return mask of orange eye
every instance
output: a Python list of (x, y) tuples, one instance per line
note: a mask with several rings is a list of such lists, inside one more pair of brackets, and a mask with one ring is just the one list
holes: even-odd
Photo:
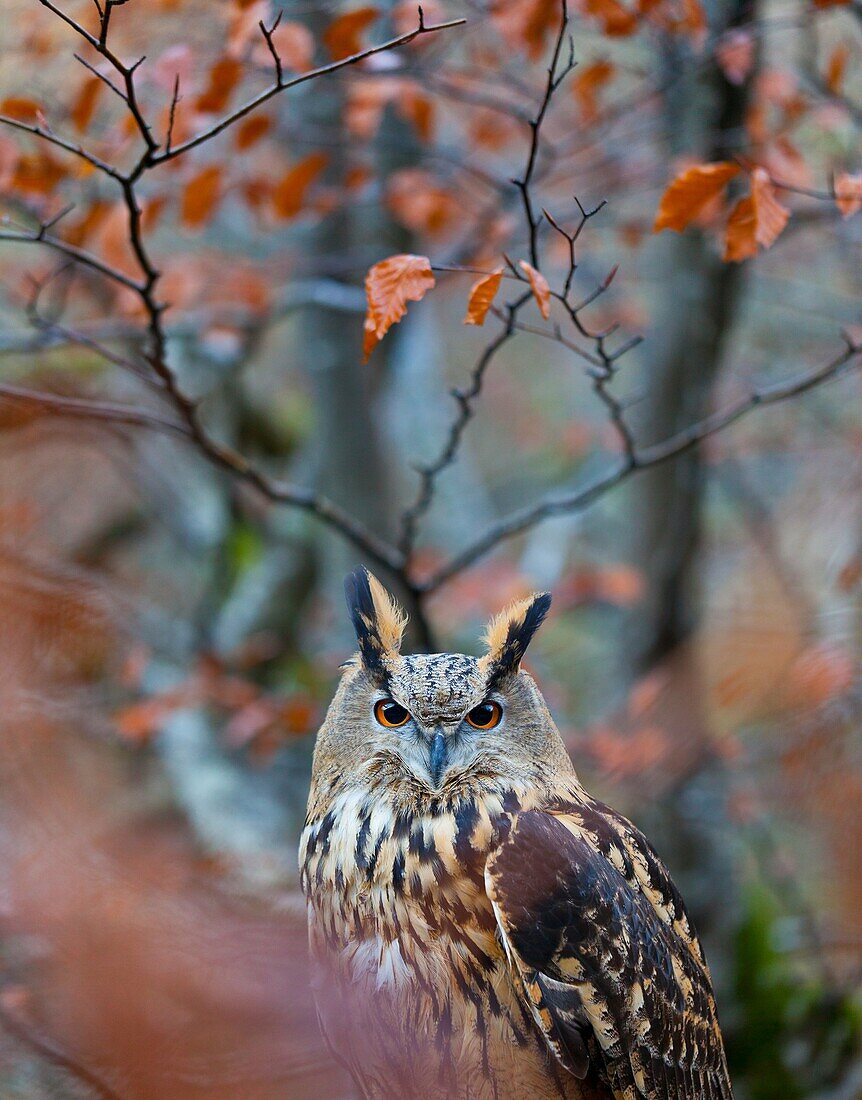
[(403, 726), (410, 720), (411, 716), (407, 710), (391, 698), (384, 698), (374, 704), (374, 716), (381, 725), (388, 728), (397, 728)]
[(502, 718), (502, 708), (497, 702), (486, 700), (469, 712), (466, 716), (467, 722), (474, 728), (482, 730), (488, 730), (497, 726)]

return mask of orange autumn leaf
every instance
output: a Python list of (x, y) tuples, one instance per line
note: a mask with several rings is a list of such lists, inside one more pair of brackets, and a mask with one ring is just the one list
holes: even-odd
[(144, 200), (142, 205), (141, 220), (142, 228), (146, 231), (153, 229), (158, 223), (167, 205), (167, 197), (163, 195), (161, 196), (154, 196)]
[(572, 84), (572, 89), (583, 119), (588, 124), (594, 121), (598, 115), (598, 93), (611, 79), (615, 71), (614, 65), (606, 60), (598, 60), (578, 70)]
[(541, 55), (545, 47), (547, 37), (558, 21), (559, 8), (555, 0), (496, 0), (492, 7), (492, 17), (496, 26), (510, 47), (515, 50), (524, 51), (530, 59), (537, 60)]
[(409, 254), (397, 254), (375, 264), (368, 271), (365, 282), (367, 309), (364, 326), (363, 362), (367, 362), (371, 352), (391, 327), (405, 315), (408, 301), (419, 301), (436, 284), (428, 257)]
[(835, 47), (828, 60), (825, 76), (825, 83), (831, 94), (837, 96), (841, 95), (848, 60), (850, 53), (848, 47), (842, 43)]
[(24, 97), (9, 97), (0, 101), (0, 114), (30, 124), (37, 122), (42, 109), (38, 102)]
[(482, 326), (501, 284), (503, 268), (499, 267), (493, 271), (477, 280), (471, 287), (464, 324)]
[(412, 124), (419, 138), (424, 142), (428, 142), (433, 134), (434, 108), (431, 100), (420, 93), (412, 81), (405, 81), (395, 102), (399, 113)]
[(215, 164), (202, 169), (187, 184), (182, 196), (181, 213), (182, 223), (191, 228), (201, 227), (209, 219), (219, 201), (221, 189), (221, 168)]
[(386, 189), (386, 203), (400, 222), (412, 231), (434, 236), (444, 235), (451, 231), (463, 216), (463, 205), (453, 193), (439, 184), (430, 172), (419, 168), (405, 168), (391, 174)]
[(254, 114), (244, 120), (237, 129), (235, 135), (235, 145), (238, 150), (244, 150), (250, 148), (269, 132), (271, 125), (271, 120), (269, 116), (262, 114)]
[(544, 276), (536, 269), (526, 261), (522, 260), (518, 264), (527, 276), (532, 291), (542, 317), (547, 320), (550, 315), (550, 287)]
[(100, 225), (110, 210), (110, 206), (107, 202), (97, 199), (74, 222), (65, 222), (64, 239), (73, 245), (80, 246), (88, 242), (93, 233)]
[(727, 227), (724, 260), (739, 262), (756, 254), (758, 245), (765, 249), (771, 247), (786, 225), (791, 212), (775, 198), (775, 190), (766, 171), (762, 168), (755, 168), (751, 177), (751, 192), (736, 203), (730, 214)]
[(17, 160), (10, 181), (12, 189), (34, 195), (50, 195), (67, 175), (67, 170), (61, 162), (43, 150), (42, 152), (20, 156)]
[(834, 189), (837, 206), (843, 218), (849, 218), (862, 208), (862, 174), (852, 175), (848, 173), (840, 173), (835, 176)]
[(360, 52), (363, 47), (361, 38), (362, 32), (378, 18), (379, 10), (375, 7), (368, 6), (352, 10), (336, 18), (326, 29), (323, 34), (323, 40), (333, 60), (337, 61)]
[(617, 0), (582, 0), (581, 8), (584, 13), (597, 19), (605, 33), (611, 37), (620, 37), (632, 35), (637, 27), (638, 18), (636, 13), (625, 6)]
[(288, 220), (298, 215), (303, 207), (307, 190), (327, 165), (328, 157), (325, 153), (316, 152), (309, 155), (292, 166), (275, 185), (272, 194), (272, 204), (276, 216), (283, 220)]
[(85, 131), (93, 117), (99, 99), (105, 87), (102, 81), (94, 77), (84, 79), (70, 108), (70, 117), (75, 128), (79, 133)]
[(239, 61), (231, 57), (222, 57), (210, 69), (208, 86), (197, 99), (195, 105), (197, 110), (206, 113), (214, 113), (222, 111), (227, 105), (233, 91), (241, 79), (242, 73), (242, 66)]
[(662, 196), (653, 228), (655, 234), (667, 228), (681, 233), (712, 199), (717, 197), (730, 179), (737, 175), (740, 169), (737, 165), (730, 162), (717, 162), (712, 164), (694, 165), (680, 172), (671, 182)]

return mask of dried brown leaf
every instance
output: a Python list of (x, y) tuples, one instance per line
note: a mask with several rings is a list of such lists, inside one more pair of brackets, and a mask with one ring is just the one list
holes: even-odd
[(214, 211), (220, 199), (221, 191), (222, 168), (217, 165), (210, 165), (200, 170), (188, 183), (183, 192), (181, 207), (181, 220), (188, 228), (199, 228), (206, 223)]
[(479, 278), (471, 287), (464, 323), (470, 325), (482, 326), (501, 284), (503, 268), (499, 267), (490, 273)]
[(363, 47), (361, 36), (365, 29), (376, 20), (379, 14), (379, 8), (366, 6), (345, 13), (334, 20), (323, 33), (323, 40), (333, 60), (337, 61), (360, 52)]
[(751, 176), (751, 193), (736, 202), (729, 217), (726, 235), (725, 260), (738, 262), (755, 255), (759, 246), (765, 249), (771, 247), (786, 225), (791, 212), (777, 200), (774, 188), (766, 171), (761, 168), (755, 168)]
[(308, 189), (328, 164), (328, 156), (320, 151), (310, 154), (292, 166), (275, 185), (272, 194), (273, 209), (277, 217), (283, 220), (288, 220), (297, 216), (302, 210)]
[(522, 259), (518, 264), (527, 276), (532, 291), (542, 317), (547, 320), (550, 315), (550, 287), (545, 277), (535, 268), (526, 261)]
[(718, 162), (711, 164), (694, 165), (685, 169), (674, 178), (662, 196), (653, 229), (655, 233), (668, 229), (681, 232), (691, 223), (710, 201), (719, 195), (729, 180), (739, 173), (739, 166), (730, 162)]
[(363, 361), (367, 362), (371, 352), (391, 327), (405, 315), (408, 301), (419, 301), (436, 284), (428, 257), (409, 254), (397, 254), (375, 264), (368, 271), (365, 282), (366, 294), (368, 303), (364, 329)]

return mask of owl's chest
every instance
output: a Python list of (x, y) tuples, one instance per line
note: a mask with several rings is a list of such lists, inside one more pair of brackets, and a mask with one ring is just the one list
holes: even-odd
[(315, 967), (315, 997), (324, 1033), (370, 1097), (442, 1100), (457, 1096), (474, 1100), (581, 1095), (571, 1090), (546, 1092), (548, 1056), (507, 963), (484, 884), (484, 865), (510, 821), (500, 801), (462, 804), (437, 815), (401, 816), (357, 798), (344, 800), (306, 828), (301, 850), (302, 879), (309, 906), (309, 939)]
[(484, 868), (488, 854), (509, 822), (500, 800), (480, 801), (472, 798), (434, 814), (401, 812), (357, 794), (335, 802), (319, 820), (308, 823), (301, 848), (302, 879), (310, 910), (312, 949), (316, 955), (325, 955), (351, 980), (395, 988), (467, 977), (472, 982), (493, 971), (504, 955), (496, 936), (496, 923), (484, 886)]

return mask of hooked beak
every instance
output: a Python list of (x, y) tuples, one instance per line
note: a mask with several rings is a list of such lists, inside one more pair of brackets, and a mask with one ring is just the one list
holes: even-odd
[(448, 753), (446, 741), (442, 733), (437, 731), (431, 740), (429, 754), (429, 772), (435, 787), (440, 787), (440, 781), (448, 763)]

